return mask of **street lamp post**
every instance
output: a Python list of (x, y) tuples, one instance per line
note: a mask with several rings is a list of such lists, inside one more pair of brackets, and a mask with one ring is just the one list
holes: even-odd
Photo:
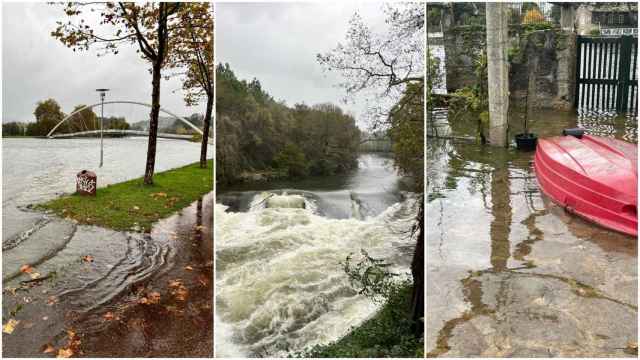
[(99, 167), (103, 167), (103, 130), (104, 108), (104, 101), (106, 93), (106, 92), (110, 90), (105, 88), (96, 89), (96, 91), (100, 94), (101, 104), (101, 108), (100, 129), (100, 163)]

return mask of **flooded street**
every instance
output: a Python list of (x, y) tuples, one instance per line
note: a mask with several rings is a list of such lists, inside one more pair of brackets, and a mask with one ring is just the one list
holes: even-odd
[[(427, 147), (427, 165), (428, 197), (426, 209), (427, 231), (427, 321), (426, 345), (428, 356), (459, 357), (568, 357), (629, 356), (628, 343), (637, 340), (637, 240), (588, 223), (566, 212), (540, 193), (532, 165), (533, 154), (510, 149), (484, 147), (465, 140), (440, 140), (430, 137)], [(617, 117), (606, 114), (585, 113), (578, 116), (548, 111), (537, 111), (531, 121), (531, 128), (539, 137), (558, 136), (564, 128), (579, 126), (587, 129), (590, 134), (615, 137), (634, 143), (637, 138), (637, 121), (635, 117)], [(446, 110), (439, 110), (429, 132), (461, 138), (474, 136), (473, 125), (462, 120), (448, 124)], [(517, 126), (512, 126), (511, 134), (520, 132)]]
[(353, 289), (343, 268), (346, 257), (353, 252), (357, 260), (362, 248), (372, 257), (382, 259), (391, 264), (394, 272), (408, 275), (415, 242), (408, 234), (417, 212), (417, 200), (415, 194), (403, 190), (402, 179), (393, 169), (391, 158), (376, 154), (362, 154), (359, 159), (359, 168), (349, 175), (306, 179), (299, 182), (248, 184), (218, 194), (216, 208), (216, 299), (215, 340), (217, 356), (238, 357), (285, 356), (315, 345), (335, 341), (376, 312), (377, 305)]
[[(212, 222), (213, 194), (206, 197), (200, 205), (195, 204), (178, 215), (156, 224), (151, 234), (120, 232), (98, 227), (83, 225), (31, 210), (29, 205), (46, 201), (61, 194), (75, 192), (75, 174), (84, 167), (97, 172), (99, 187), (143, 176), (147, 140), (140, 138), (105, 139), (105, 167), (97, 168), (99, 152), (97, 139), (46, 140), (42, 139), (4, 139), (3, 144), (3, 324), (11, 318), (20, 322), (12, 334), (3, 334), (3, 351), (6, 356), (42, 356), (45, 344), (62, 348), (70, 328), (81, 343), (81, 351), (87, 354), (94, 352), (106, 356), (120, 349), (114, 349), (111, 342), (89, 344), (102, 336), (117, 336), (109, 330), (117, 316), (123, 321), (128, 320), (127, 306), (150, 291), (144, 287), (154, 283), (154, 293), (167, 286), (165, 276), (180, 276), (185, 258), (201, 251), (200, 257), (211, 253), (212, 240), (210, 236), (196, 242), (202, 249), (190, 247), (196, 236), (190, 232), (197, 225), (201, 231)], [(157, 172), (191, 163), (199, 158), (200, 144), (176, 140), (159, 140), (156, 167)], [(150, 342), (159, 335), (144, 333), (145, 337), (131, 345), (134, 349), (122, 348), (122, 356), (136, 353), (167, 354), (178, 352), (191, 353), (183, 347), (161, 350)], [(31, 272), (40, 276), (33, 280), (22, 266), (31, 264)], [(150, 325), (165, 315), (145, 320)], [(102, 316), (107, 313), (120, 314), (106, 320)], [(209, 260), (201, 260), (207, 267), (211, 278), (211, 264), (206, 265)], [(146, 308), (140, 314), (149, 313)]]

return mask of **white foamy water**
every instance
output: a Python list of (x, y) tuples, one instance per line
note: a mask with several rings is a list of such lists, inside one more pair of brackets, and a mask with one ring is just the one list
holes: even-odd
[[(359, 214), (347, 219), (334, 219), (318, 215), (310, 205), (300, 209), (298, 195), (283, 195), (275, 202), (281, 206), (254, 206), (247, 212), (227, 212), (227, 205), (216, 204), (215, 212), (216, 270), (216, 307), (215, 338), (216, 354), (220, 357), (286, 356), (311, 346), (330, 342), (338, 339), (373, 314), (378, 306), (353, 289), (341, 265), (349, 254), (359, 255), (362, 248), (372, 257), (386, 259), (397, 273), (408, 273), (415, 240), (408, 236), (417, 210), (417, 202), (410, 193), (406, 199), (389, 207), (379, 215), (358, 220)], [(270, 194), (266, 192), (255, 196), (253, 204), (265, 204)]]

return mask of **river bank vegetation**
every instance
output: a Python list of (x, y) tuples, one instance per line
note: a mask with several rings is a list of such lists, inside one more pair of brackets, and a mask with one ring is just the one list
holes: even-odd
[(354, 329), (348, 334), (337, 341), (326, 345), (318, 345), (299, 355), (306, 358), (375, 358), (398, 357), (411, 357), (422, 358), (424, 353), (422, 344), (413, 334), (414, 323), (411, 318), (412, 283), (404, 282), (393, 287), (388, 295), (386, 302), (380, 310), (373, 317)]
[(266, 174), (271, 177), (286, 177), (293, 178), (311, 175), (329, 175), (343, 173), (356, 167), (361, 134), (352, 116), (343, 112), (341, 108), (332, 104), (320, 104), (312, 106), (304, 104), (297, 104), (292, 107), (277, 101), (263, 89), (258, 79), (249, 81), (237, 79), (229, 64), (219, 64), (216, 69), (216, 105), (217, 153), (216, 164), (218, 184), (227, 184), (239, 181), (248, 176), (258, 174)]
[(96, 225), (111, 228), (117, 230), (129, 230), (150, 231), (152, 225), (155, 221), (169, 216), (187, 206), (213, 190), (213, 172), (211, 168), (213, 161), (209, 160), (208, 169), (200, 167), (198, 163), (158, 173), (154, 177), (154, 185), (143, 185), (143, 177), (97, 189), (96, 197), (81, 196), (76, 194), (66, 195), (43, 204), (36, 205), (36, 208), (51, 211), (59, 216), (72, 219), (82, 224)]

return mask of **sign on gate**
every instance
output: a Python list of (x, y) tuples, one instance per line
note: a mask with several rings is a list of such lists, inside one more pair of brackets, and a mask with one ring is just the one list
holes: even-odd
[(601, 28), (600, 33), (601, 35), (608, 36), (616, 36), (629, 35), (633, 35), (637, 36), (638, 34), (638, 28)]

